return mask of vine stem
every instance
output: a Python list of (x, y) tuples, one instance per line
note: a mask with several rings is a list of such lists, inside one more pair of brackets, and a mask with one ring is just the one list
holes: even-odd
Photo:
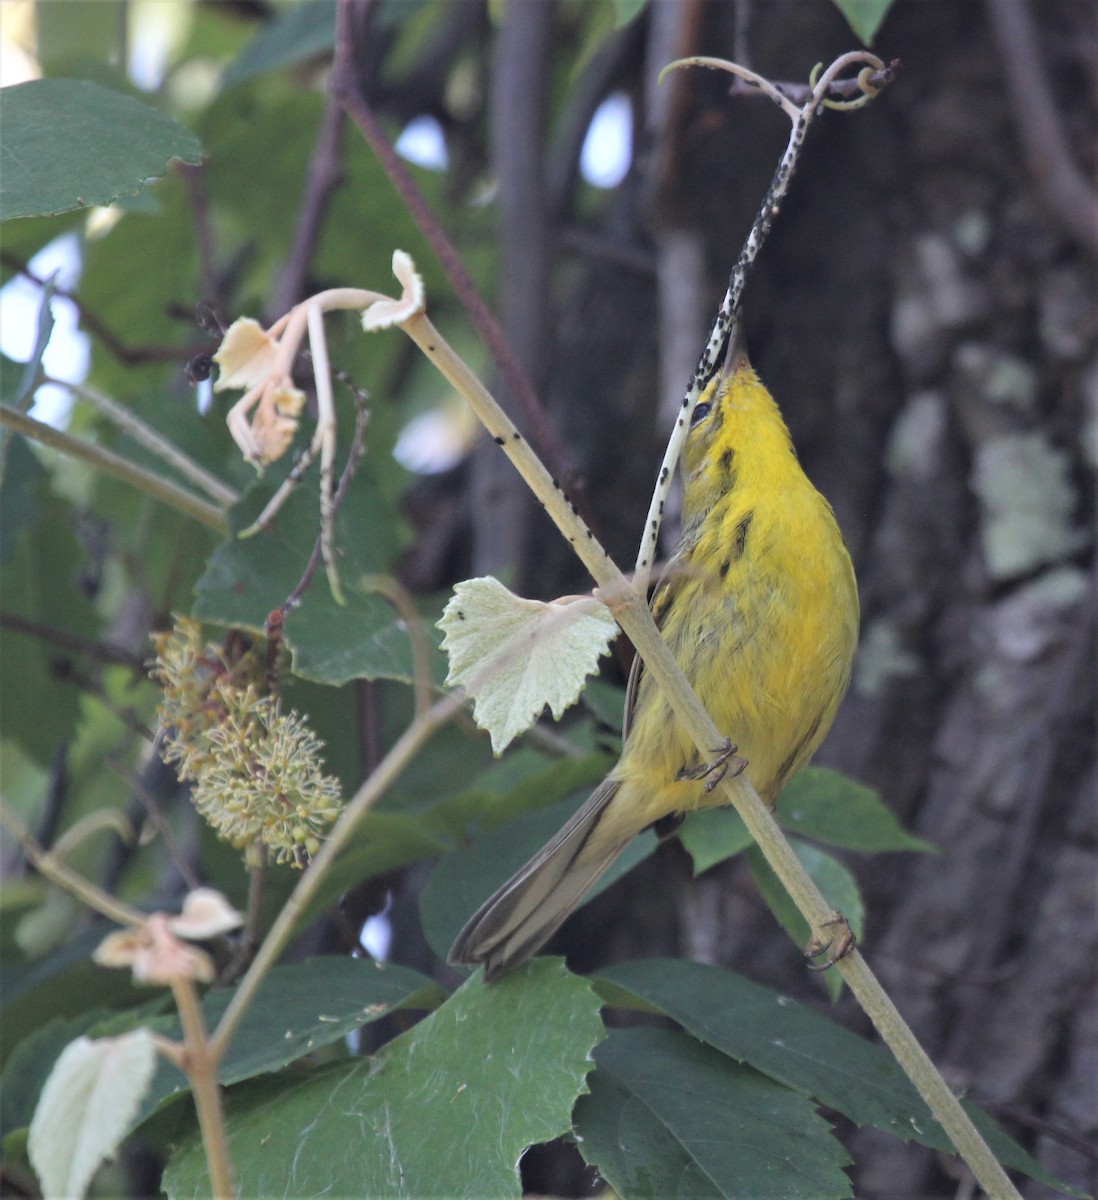
[(139, 466), (128, 459), (92, 442), (72, 436), (6, 405), (0, 405), (0, 423), (66, 455), (87, 462), (95, 468), (128, 484), (185, 515), (190, 517), (224, 535), (229, 535), (229, 526), (225, 510), (175, 483)]
[[(722, 743), (726, 732), (718, 729), (697, 697), (654, 622), (643, 591), (625, 577), (574, 510), (570, 502), (501, 407), (421, 311), (404, 321), (401, 326), (442, 374), (459, 391), (526, 482), (597, 583), (601, 595), (703, 756)], [(991, 1200), (1021, 1199), (1009, 1178), (857, 949), (835, 964), (877, 1030)], [(828, 940), (833, 911), (793, 851), (774, 818), (743, 774), (721, 781), (724, 795), (740, 814), (757, 845), (822, 944)]]
[(44, 878), (75, 897), (92, 910), (123, 926), (139, 929), (145, 922), (148, 915), (125, 904), (64, 863), (57, 854), (44, 849), (17, 813), (0, 799), (0, 822), (18, 841), (27, 859)]
[(199, 1001), (192, 980), (178, 977), (171, 984), (184, 1036), (183, 1055), (179, 1064), (190, 1080), (214, 1197), (218, 1200), (230, 1200), (235, 1194), (232, 1169), (217, 1073), (220, 1054), (217, 1047), (208, 1037)]
[(251, 965), (236, 990), (213, 1035), (212, 1052), (219, 1061), (267, 974), (277, 961), (335, 859), (344, 848), (361, 820), (383, 795), (433, 734), (463, 708), (464, 695), (456, 693), (444, 698), (416, 717), (352, 798), (311, 864), (280, 911)]

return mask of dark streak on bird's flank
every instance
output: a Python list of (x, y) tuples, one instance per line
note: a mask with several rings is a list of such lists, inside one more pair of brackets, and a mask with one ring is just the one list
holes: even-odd
[(740, 521), (737, 525), (736, 529), (735, 550), (734, 556), (737, 560), (742, 557), (745, 551), (748, 532), (753, 520), (754, 512), (750, 510)]

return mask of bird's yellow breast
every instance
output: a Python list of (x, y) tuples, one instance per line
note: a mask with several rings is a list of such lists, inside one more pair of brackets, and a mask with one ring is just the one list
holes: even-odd
[[(784, 781), (809, 759), (830, 727), (846, 688), (857, 637), (858, 599), (851, 561), (830, 507), (801, 470), (775, 402), (746, 363), (701, 397), (711, 405), (690, 435), (684, 453), (683, 534), (653, 603), (653, 612), (670, 647), (719, 729), (737, 744), (753, 786), (768, 803), (773, 803)], [(667, 813), (722, 802), (719, 792), (707, 793), (702, 783), (675, 780), (681, 770), (698, 764), (700, 757), (651, 679), (640, 676), (623, 756), (614, 773), (623, 783), (620, 809), (640, 828)]]

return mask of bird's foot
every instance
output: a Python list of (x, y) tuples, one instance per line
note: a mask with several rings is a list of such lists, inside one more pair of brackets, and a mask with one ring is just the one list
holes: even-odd
[(713, 751), (714, 759), (694, 767), (681, 769), (676, 776), (677, 781), (694, 781), (705, 779), (705, 792), (711, 792), (724, 779), (731, 769), (733, 776), (740, 774), (747, 767), (747, 760), (736, 756), (737, 747), (727, 736), (722, 745)]
[(829, 920), (823, 923), (824, 928), (835, 927), (836, 932), (824, 942), (819, 934), (814, 934), (804, 950), (804, 954), (807, 959), (815, 959), (827, 954), (826, 960), (821, 963), (808, 963), (808, 968), (813, 971), (820, 972), (827, 970), (853, 950), (856, 945), (856, 938), (846, 918), (836, 909)]

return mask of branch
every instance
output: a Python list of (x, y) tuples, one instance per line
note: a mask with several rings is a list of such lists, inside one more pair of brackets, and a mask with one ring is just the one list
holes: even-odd
[(27, 859), (36, 870), (51, 883), (72, 895), (88, 907), (120, 925), (138, 928), (144, 923), (147, 915), (120, 901), (68, 866), (54, 854), (46, 850), (39, 844), (21, 818), (4, 802), (0, 800), (0, 822), (19, 842)]
[(1018, 133), (1031, 175), (1050, 212), (1067, 233), (1092, 255), (1098, 255), (1098, 196), (1072, 158), (1064, 131), (1051, 96), (1047, 74), (1039, 58), (1040, 38), (1025, 0), (986, 0), (987, 15), (1003, 62)]
[(225, 510), (205, 500), (184, 488), (94, 443), (70, 435), (5, 405), (0, 405), (0, 425), (5, 425), (71, 457), (87, 462), (104, 473), (127, 483), (148, 495), (224, 535), (230, 532)]
[(278, 315), (292, 308), (301, 298), (325, 213), (332, 195), (344, 180), (341, 150), (345, 114), (333, 95), (329, 93), (319, 134), (308, 166), (306, 190), (299, 210), (290, 254), (274, 290), (271, 308), (272, 315)]
[(85, 385), (45, 376), (43, 382), (66, 388), (90, 404), (136, 442), (160, 458), (201, 489), (214, 501), (225, 507), (234, 505), (240, 498), (238, 493), (202, 467), (157, 431), (148, 425), (133, 412), (106, 395)]

